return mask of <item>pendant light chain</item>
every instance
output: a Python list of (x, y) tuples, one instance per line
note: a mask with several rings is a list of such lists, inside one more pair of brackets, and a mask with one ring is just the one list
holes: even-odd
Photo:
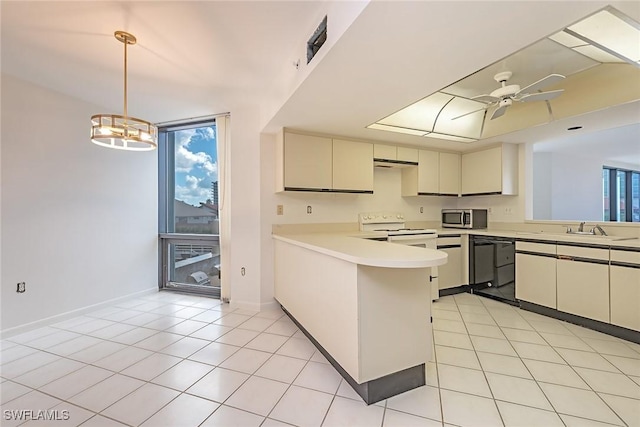
[(127, 82), (128, 84), (127, 77), (127, 54), (128, 36), (125, 35), (124, 38), (124, 94), (124, 111), (125, 123), (126, 121), (127, 116), (128, 118), (127, 99), (128, 87)]

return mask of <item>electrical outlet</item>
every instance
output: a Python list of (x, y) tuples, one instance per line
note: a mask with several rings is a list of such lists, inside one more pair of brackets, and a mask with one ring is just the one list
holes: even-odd
[(277, 205), (277, 215), (283, 215), (283, 205)]
[(307, 207), (307, 214), (312, 214), (312, 207), (313, 206), (309, 205)]
[(422, 207), (421, 206), (419, 212), (422, 213), (424, 213), (424, 208)]
[(488, 213), (492, 213), (492, 209), (490, 206), (488, 209)]
[(15, 290), (19, 293), (24, 293), (26, 290), (26, 283), (24, 282), (20, 282), (18, 283), (17, 284), (17, 290)]

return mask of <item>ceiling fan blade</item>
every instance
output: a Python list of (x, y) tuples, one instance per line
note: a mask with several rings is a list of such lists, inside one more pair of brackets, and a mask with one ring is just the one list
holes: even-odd
[(551, 74), (523, 88), (515, 94), (535, 92), (545, 87), (556, 83), (563, 80), (566, 77), (559, 74)]
[(509, 105), (502, 105), (493, 111), (493, 112), (490, 118), (492, 120), (501, 117), (505, 113), (508, 106)]
[(482, 111), (486, 109), (486, 107), (482, 107), (484, 108), (477, 109), (470, 112), (465, 113), (461, 115), (451, 118), (451, 120), (456, 120), (463, 117), (470, 115), (477, 112)]
[(473, 97), (471, 99), (476, 101), (490, 103), (499, 102), (500, 98), (484, 94), (486, 95), (481, 95)]
[(545, 101), (553, 99), (557, 97), (563, 93), (564, 89), (559, 90), (551, 91), (535, 93), (531, 94), (526, 94), (519, 98), (518, 101), (525, 102)]

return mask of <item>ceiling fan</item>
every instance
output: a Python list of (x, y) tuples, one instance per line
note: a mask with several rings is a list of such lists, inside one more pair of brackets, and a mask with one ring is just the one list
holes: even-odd
[(521, 89), (519, 85), (507, 85), (506, 83), (513, 74), (509, 70), (495, 74), (494, 79), (502, 86), (495, 90), (488, 95), (481, 95), (470, 98), (480, 102), (486, 103), (485, 107), (451, 118), (454, 120), (495, 106), (490, 118), (492, 120), (502, 116), (508, 107), (512, 105), (514, 101), (521, 102), (547, 101), (558, 97), (565, 89), (542, 92), (540, 89), (558, 82), (566, 77), (559, 74), (551, 74)]

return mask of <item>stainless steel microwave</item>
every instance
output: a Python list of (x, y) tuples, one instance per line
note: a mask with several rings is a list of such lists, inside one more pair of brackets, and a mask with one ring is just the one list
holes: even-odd
[(488, 220), (488, 213), (487, 209), (442, 209), (442, 228), (456, 228), (479, 229), (487, 228)]

